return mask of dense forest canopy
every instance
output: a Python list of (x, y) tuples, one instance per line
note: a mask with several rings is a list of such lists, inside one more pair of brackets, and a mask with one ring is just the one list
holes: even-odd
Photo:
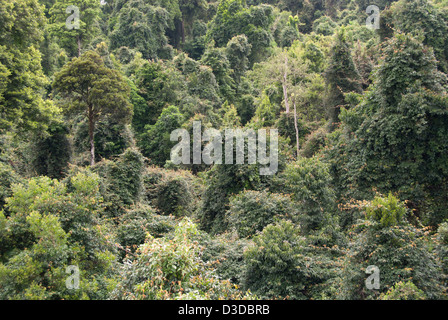
[(1, 0), (0, 5), (0, 299), (304, 299), (354, 299), (411, 300), (448, 299), (448, 0)]

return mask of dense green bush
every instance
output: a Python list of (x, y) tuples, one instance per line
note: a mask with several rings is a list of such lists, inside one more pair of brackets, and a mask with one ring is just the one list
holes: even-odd
[(260, 235), (254, 237), (254, 245), (247, 248), (244, 257), (246, 264), (246, 270), (243, 283), (247, 289), (265, 299), (279, 298), (288, 299), (305, 299), (305, 283), (307, 278), (311, 277), (312, 271), (306, 266), (310, 262), (303, 254), (302, 246), (305, 246), (305, 239), (300, 233), (299, 228), (287, 221), (282, 221), (277, 224), (267, 226)]
[(331, 186), (332, 178), (329, 172), (328, 165), (323, 162), (316, 157), (312, 158), (302, 158), (295, 162), (289, 163), (284, 172), (278, 177), (276, 189), (282, 192), (291, 194), (291, 198), (295, 203), (299, 214), (297, 218), (304, 232), (308, 233), (313, 230), (319, 229), (325, 222), (325, 214), (333, 212), (335, 204), (335, 197), (334, 192)]
[(100, 188), (105, 204), (105, 214), (113, 219), (123, 214), (125, 208), (128, 208), (143, 199), (143, 176), (145, 159), (137, 149), (130, 148), (114, 160), (104, 160), (96, 164), (93, 170), (101, 177), (100, 184)]
[[(95, 157), (96, 161), (100, 161), (103, 159), (111, 159), (120, 155), (127, 149), (133, 147), (135, 144), (134, 138), (129, 126), (118, 123), (107, 117), (99, 121), (96, 127), (94, 140), (95, 142)], [(73, 141), (74, 146), (77, 152), (81, 153), (89, 149), (88, 129), (88, 125), (87, 121), (82, 121), (76, 125)], [(81, 164), (83, 164), (81, 157)]]
[(239, 286), (242, 285), (245, 270), (244, 252), (249, 244), (249, 241), (245, 239), (237, 239), (233, 233), (228, 233), (217, 236), (211, 236), (205, 233), (204, 234), (205, 239), (200, 242), (205, 248), (201, 258), (208, 263), (212, 263), (218, 276), (222, 279), (228, 279), (233, 283)]
[(144, 183), (146, 199), (163, 215), (169, 215), (180, 216), (191, 215), (197, 206), (199, 200), (199, 196), (202, 191), (202, 187), (198, 179), (188, 171), (180, 170), (172, 171), (151, 167), (146, 169), (143, 179)]
[[(127, 249), (134, 253), (138, 247), (145, 242), (145, 240), (148, 234), (156, 238), (161, 237), (174, 230), (174, 219), (171, 217), (159, 216), (153, 208), (147, 205), (140, 204), (136, 206), (126, 210), (125, 214), (119, 217), (117, 231), (117, 240), (123, 249), (127, 248)], [(123, 254), (126, 252), (120, 252)]]
[(242, 238), (251, 237), (262, 230), (268, 225), (279, 219), (287, 219), (292, 217), (296, 220), (297, 209), (289, 197), (281, 194), (272, 194), (265, 191), (243, 191), (243, 192), (231, 198), (227, 218), (229, 222), (229, 228), (235, 228), (238, 235)]

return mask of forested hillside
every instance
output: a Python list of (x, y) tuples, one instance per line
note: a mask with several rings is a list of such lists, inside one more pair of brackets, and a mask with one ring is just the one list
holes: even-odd
[[(177, 299), (417, 300), (448, 299), (448, 0), (0, 0), (0, 298), (49, 300), (106, 299), (144, 300)], [(253, 153), (250, 133), (242, 148), (227, 139), (228, 130), (256, 133), (258, 150)], [(217, 136), (225, 146), (217, 152)]]

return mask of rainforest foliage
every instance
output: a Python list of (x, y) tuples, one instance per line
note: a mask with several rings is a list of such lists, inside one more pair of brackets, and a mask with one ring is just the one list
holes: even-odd
[[(113, 0), (1, 0), (0, 5), (0, 299), (374, 299), (393, 300), (448, 299), (448, 1), (442, 0)], [(259, 164), (175, 164), (171, 158), (173, 130), (186, 129), (192, 139), (195, 125), (200, 121), (202, 133), (213, 127), (224, 135), (225, 129), (278, 129), (278, 173), (262, 176)], [(368, 5), (377, 5), (380, 11), (379, 29), (366, 27)], [(371, 265), (380, 269), (379, 288), (371, 290), (365, 285)], [(76, 289), (66, 284), (74, 266), (80, 274)]]

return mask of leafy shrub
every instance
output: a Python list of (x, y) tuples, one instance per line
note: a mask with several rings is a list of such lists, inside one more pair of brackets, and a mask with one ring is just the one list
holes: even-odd
[(322, 148), (326, 146), (327, 142), (327, 133), (325, 129), (323, 128), (319, 128), (319, 129), (311, 133), (306, 139), (301, 151), (301, 155), (305, 157), (310, 158), (317, 154)]
[(240, 299), (244, 297), (230, 282), (219, 280), (214, 271), (199, 257), (203, 249), (192, 239), (198, 231), (195, 225), (187, 219), (183, 219), (175, 230), (173, 239), (160, 238), (156, 239), (150, 236), (137, 252), (138, 256), (133, 262), (125, 263), (121, 280), (111, 295), (112, 299), (160, 300), (173, 299), (177, 300), (208, 299)]
[(311, 271), (306, 265), (310, 262), (303, 256), (301, 247), (305, 245), (305, 239), (301, 236), (298, 228), (288, 221), (280, 221), (279, 223), (267, 226), (260, 235), (254, 237), (254, 245), (248, 247), (245, 253), (244, 258), (246, 262), (246, 270), (244, 280), (244, 287), (264, 299), (280, 298), (301, 299), (305, 299), (304, 293), (306, 278), (311, 275)]
[(202, 258), (205, 262), (213, 264), (217, 274), (222, 279), (229, 279), (233, 283), (237, 285), (242, 285), (244, 274), (245, 263), (244, 258), (244, 252), (249, 244), (249, 241), (245, 239), (237, 239), (234, 234), (228, 233), (217, 236), (211, 236), (205, 233), (204, 234), (206, 239), (201, 242), (205, 247)]
[(169, 215), (180, 216), (191, 215), (193, 211), (198, 204), (198, 197), (201, 191), (201, 187), (197, 178), (188, 171), (180, 170), (173, 171), (160, 169), (152, 167), (146, 170), (144, 177), (144, 182), (146, 198), (164, 215)]
[(288, 164), (285, 170), (277, 181), (276, 189), (283, 192), (291, 194), (291, 198), (297, 205), (297, 209), (299, 212), (298, 220), (304, 232), (308, 233), (313, 230), (319, 229), (325, 223), (325, 213), (334, 211), (335, 197), (334, 192), (331, 186), (331, 178), (328, 167), (325, 163), (315, 157), (313, 158), (302, 158), (295, 162)]
[(6, 199), (7, 198), (12, 194), (11, 188), (11, 184), (19, 182), (19, 177), (11, 166), (4, 163), (0, 161), (0, 210), (4, 207)]
[(94, 169), (102, 178), (101, 191), (107, 206), (106, 211), (110, 216), (120, 216), (122, 208), (128, 207), (141, 200), (143, 193), (143, 179), (144, 163), (145, 159), (137, 149), (128, 149), (114, 161), (110, 160), (105, 160), (95, 165)]
[(147, 205), (141, 205), (141, 204), (129, 209), (127, 209), (125, 214), (120, 217), (117, 229), (117, 239), (121, 246), (135, 252), (138, 247), (146, 241), (147, 233), (156, 238), (164, 236), (165, 234), (174, 230), (174, 221), (172, 217), (159, 216), (153, 208)]
[(265, 191), (245, 191), (230, 198), (230, 208), (227, 213), (227, 217), (230, 226), (235, 228), (240, 238), (251, 237), (262, 230), (268, 225), (279, 219), (290, 218), (297, 214), (296, 208), (289, 197), (281, 194), (272, 194)]

